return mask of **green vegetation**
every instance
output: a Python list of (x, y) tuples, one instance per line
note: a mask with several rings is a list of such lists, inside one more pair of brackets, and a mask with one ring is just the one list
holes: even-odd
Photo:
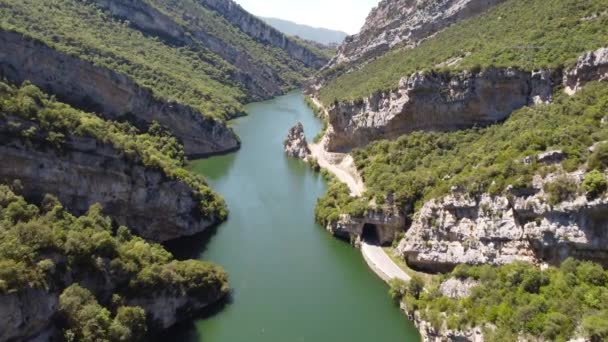
[(367, 212), (368, 206), (364, 200), (356, 198), (350, 196), (350, 191), (347, 185), (339, 181), (332, 175), (325, 174), (328, 179), (328, 189), (326, 193), (323, 197), (319, 198), (315, 208), (315, 218), (318, 223), (326, 227), (330, 223), (339, 221), (341, 214), (348, 214), (354, 216), (362, 216)]
[(301, 83), (310, 70), (280, 49), (262, 44), (229, 23), (219, 14), (204, 7), (200, 2), (193, 0), (141, 0), (166, 15), (183, 28), (187, 40), (192, 42), (184, 46), (161, 35), (157, 36), (137, 29), (127, 21), (121, 21), (99, 7), (95, 1), (53, 0), (42, 2), (35, 0), (0, 0), (0, 29), (18, 32), (41, 41), (50, 47), (128, 76), (141, 86), (150, 89), (157, 98), (179, 102), (194, 107), (202, 113), (220, 119), (227, 119), (243, 112), (242, 103), (249, 98), (237, 80), (237, 67), (210, 50), (207, 43), (198, 40), (196, 32), (203, 32), (235, 50), (231, 52), (222, 47), (213, 51), (248, 56), (256, 66), (267, 68), (279, 75), (279, 82), (286, 88), (292, 88)]
[(147, 331), (145, 312), (141, 307), (133, 307), (121, 306), (117, 308), (115, 316), (111, 317), (110, 311), (99, 304), (91, 292), (77, 285), (72, 285), (63, 292), (60, 297), (60, 302), (59, 311), (65, 319), (69, 328), (64, 331), (64, 336), (67, 342), (86, 341), (108, 341), (112, 342), (127, 341), (142, 341)]
[(233, 68), (218, 57), (207, 51), (197, 51), (185, 47), (177, 48), (166, 45), (161, 41), (131, 28), (128, 23), (117, 21), (91, 2), (68, 0), (54, 0), (43, 2), (32, 0), (2, 0), (0, 8), (0, 28), (21, 33), (39, 40), (56, 49), (110, 69), (130, 76), (141, 86), (151, 89), (157, 97), (190, 105), (205, 114), (220, 118), (242, 112), (240, 101), (244, 99), (244, 95), (227, 77)]
[[(400, 79), (415, 72), (443, 68), (436, 65), (451, 59), (463, 58), (452, 70), (473, 70), (492, 66), (499, 67), (515, 67), (527, 70), (534, 70), (540, 68), (557, 68), (573, 63), (581, 53), (608, 45), (608, 16), (605, 11), (607, 6), (606, 0), (509, 0), (479, 16), (455, 25), (441, 32), (412, 49), (396, 49), (361, 68), (338, 77), (320, 90), (320, 96), (323, 103), (330, 104), (336, 101), (353, 100), (368, 96), (375, 91), (396, 89)], [(339, 68), (327, 70), (328, 74), (340, 72)]]
[[(185, 170), (185, 163), (183, 147), (177, 143), (176, 139), (167, 133), (157, 124), (151, 125), (149, 132), (142, 134), (128, 124), (105, 121), (95, 115), (82, 112), (62, 103), (56, 101), (54, 97), (50, 97), (33, 85), (26, 83), (21, 87), (17, 88), (0, 82), (0, 119), (7, 119), (17, 133), (26, 139), (32, 140), (39, 135), (43, 135), (47, 142), (60, 149), (66, 138), (73, 135), (93, 137), (101, 142), (111, 144), (134, 161), (140, 160), (145, 166), (161, 170), (170, 178), (183, 181), (191, 186), (201, 202), (201, 213), (207, 217), (223, 220), (228, 214), (225, 202), (208, 187), (204, 179)], [(13, 115), (29, 122), (25, 123), (12, 122), (7, 115)]]
[[(177, 23), (193, 31), (200, 31), (207, 32), (234, 48), (251, 57), (252, 61), (259, 66), (265, 68), (270, 67), (276, 71), (285, 85), (286, 90), (300, 84), (305, 78), (312, 71), (299, 62), (290, 57), (287, 52), (281, 49), (260, 43), (230, 23), (222, 16), (204, 7), (203, 2), (195, 0), (144, 0), (170, 17)], [(319, 57), (324, 58), (326, 53), (290, 36), (289, 39), (309, 49)]]
[(305, 102), (307, 106), (311, 109), (316, 117), (322, 120), (323, 124), (322, 128), (313, 139), (313, 143), (319, 143), (325, 134), (326, 131), (329, 125), (328, 119), (325, 114), (323, 109), (317, 106), (310, 97), (306, 96), (305, 98)]
[(596, 198), (604, 193), (608, 190), (608, 183), (604, 175), (597, 170), (593, 170), (593, 171), (587, 174), (584, 181), (582, 185), (587, 194), (588, 197), (593, 199)]
[(398, 301), (403, 301), (409, 310), (417, 310), (425, 320), (431, 323), (435, 328), (440, 328), (444, 322), (449, 329), (464, 329), (472, 327), (483, 327), (487, 324), (495, 325), (497, 330), (485, 329), (484, 333), (487, 340), (496, 341), (516, 341), (518, 336), (537, 336), (552, 341), (565, 341), (579, 333), (595, 341), (602, 341), (608, 337), (608, 272), (600, 266), (591, 262), (580, 262), (569, 258), (558, 268), (553, 267), (543, 271), (532, 265), (519, 263), (496, 267), (486, 265), (477, 267), (458, 266), (450, 276), (462, 279), (472, 278), (479, 282), (479, 286), (474, 288), (470, 297), (462, 299), (450, 299), (443, 296), (436, 285), (427, 288), (428, 292), (419, 291), (419, 282), (413, 284), (393, 283), (390, 294)]
[[(608, 110), (608, 85), (601, 82), (589, 85), (573, 97), (558, 93), (553, 104), (524, 108), (515, 112), (505, 123), (483, 128), (476, 128), (454, 132), (436, 133), (415, 132), (401, 137), (394, 141), (377, 141), (353, 153), (356, 164), (367, 186), (367, 192), (363, 201), (381, 203), (391, 196), (401, 208), (409, 204), (417, 206), (430, 199), (439, 197), (448, 193), (452, 187), (457, 187), (475, 196), (485, 192), (496, 194), (503, 193), (510, 184), (515, 188), (530, 188), (533, 175), (559, 171), (555, 165), (544, 165), (536, 162), (536, 155), (551, 149), (560, 149), (568, 155), (562, 164), (565, 171), (571, 171), (584, 166), (587, 161), (594, 160), (601, 148), (592, 154), (588, 150), (595, 142), (608, 140), (608, 127), (600, 125), (600, 121)], [(321, 222), (335, 219), (340, 213), (351, 212), (354, 205), (359, 211), (362, 200), (351, 198), (345, 186), (333, 184), (326, 195), (318, 202), (317, 217)], [(565, 190), (566, 194), (560, 194), (556, 200), (575, 192), (574, 188), (565, 182), (563, 187), (554, 190)], [(522, 161), (529, 155), (533, 161), (529, 164)]]
[(579, 191), (577, 182), (570, 177), (564, 175), (559, 177), (553, 181), (549, 183), (545, 184), (544, 189), (548, 196), (548, 202), (552, 205), (556, 205), (562, 202), (566, 201), (573, 200)]
[[(64, 286), (60, 279), (85, 279), (94, 274), (106, 274), (111, 278), (115, 295), (113, 302), (120, 302), (120, 298), (140, 297), (152, 297), (160, 293), (177, 296), (190, 295), (202, 299), (216, 298), (229, 290), (226, 272), (213, 264), (197, 261), (174, 261), (172, 255), (160, 245), (152, 244), (132, 235), (126, 227), (120, 227), (114, 234), (110, 219), (101, 214), (101, 207), (97, 205), (91, 207), (87, 214), (81, 217), (74, 217), (66, 211), (56, 198), (47, 195), (39, 207), (28, 203), (6, 186), (0, 185), (0, 294), (14, 294), (31, 288), (54, 289)], [(73, 341), (136, 341), (146, 330), (143, 310), (112, 303), (115, 307), (113, 318), (109, 310), (99, 305), (88, 291), (74, 285), (65, 290), (61, 297), (60, 310), (67, 320), (66, 338)], [(87, 339), (94, 335), (98, 339)]]
[(604, 171), (608, 166), (608, 143), (603, 142), (597, 145), (594, 150), (589, 160), (589, 168), (595, 170)]

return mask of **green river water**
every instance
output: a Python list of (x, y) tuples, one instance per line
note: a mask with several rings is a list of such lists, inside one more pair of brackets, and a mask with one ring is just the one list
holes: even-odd
[(392, 302), (387, 293), (387, 287), (366, 265), (359, 251), (342, 241), (335, 239), (314, 221), (314, 205), (326, 188), (325, 180), (301, 162), (286, 157), (281, 146), (289, 128), (299, 121), (303, 123), (309, 140), (321, 129), (321, 123), (306, 105), (299, 91), (269, 101), (247, 105), (248, 116), (235, 121), (233, 127), (244, 143), (242, 149), (236, 153), (194, 162), (191, 168), (206, 177), (213, 188), (226, 198), (230, 211), (230, 219), (205, 237), (187, 240), (170, 247), (178, 256), (199, 258), (220, 264), (229, 272), (233, 294), (228, 303), (203, 319), (177, 327), (166, 340), (194, 342), (288, 342), (293, 341), (336, 342), (399, 342), (419, 341), (420, 337), (415, 328)]

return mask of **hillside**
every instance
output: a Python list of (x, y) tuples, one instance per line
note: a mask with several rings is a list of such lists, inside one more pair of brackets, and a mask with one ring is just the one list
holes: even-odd
[(140, 236), (156, 241), (164, 241), (198, 233), (226, 218), (227, 210), (224, 201), (208, 187), (204, 180), (187, 172), (183, 147), (157, 123), (153, 124), (147, 132), (141, 132), (129, 124), (105, 121), (94, 114), (82, 112), (52, 98), (33, 85), (27, 83), (19, 88), (0, 82), (0, 158), (4, 166), (0, 171), (0, 180), (9, 183), (18, 180), (22, 185), (21, 194), (31, 200), (40, 201), (44, 194), (49, 193), (60, 199), (64, 206), (73, 213), (84, 214), (92, 204), (102, 204), (105, 213), (111, 215), (115, 223), (128, 226)]
[[(0, 27), (5, 30), (15, 31), (39, 40), (60, 51), (128, 76), (140, 86), (150, 89), (156, 97), (190, 106), (207, 115), (226, 120), (242, 113), (242, 103), (271, 97), (298, 85), (311, 70), (325, 64), (323, 57), (316, 55), (244, 11), (231, 1), (226, 1), (227, 7), (217, 6), (223, 1), (195, 1), (135, 0), (127, 2), (104, 0), (85, 2), (69, 0), (56, 0), (43, 4), (38, 1), (22, 1), (2, 0), (0, 10)], [(234, 15), (240, 18), (238, 22), (247, 23), (252, 30), (235, 25)]]
[[(542, 68), (557, 68), (573, 64), (578, 56), (587, 50), (593, 50), (608, 44), (608, 17), (605, 12), (606, 0), (579, 1), (571, 0), (553, 0), (549, 1), (531, 0), (509, 0), (490, 8), (481, 14), (460, 22), (419, 43), (416, 47), (396, 45), (390, 50), (385, 49), (378, 52), (379, 57), (371, 62), (359, 66), (324, 85), (319, 92), (320, 99), (326, 104), (365, 98), (375, 92), (396, 89), (401, 78), (408, 77), (417, 71), (442, 70), (456, 71), (495, 67), (512, 67), (530, 71)], [(333, 68), (325, 70), (323, 74), (342, 73), (342, 68), (350, 69), (345, 65), (336, 64)], [(375, 47), (374, 43), (362, 43), (362, 49)], [(378, 19), (372, 16), (366, 26), (372, 26)], [(347, 42), (341, 49), (349, 46)]]
[(344, 32), (322, 28), (318, 28), (300, 24), (285, 20), (276, 18), (261, 18), (266, 22), (278, 30), (288, 35), (300, 37), (301, 38), (307, 40), (330, 46), (331, 45), (341, 44), (348, 35), (348, 34)]
[[(353, 197), (347, 185), (332, 179), (328, 192), (317, 202), (315, 217), (329, 232), (356, 245), (380, 240), (409, 269), (438, 275), (435, 279), (414, 278), (409, 284), (392, 283), (391, 295), (418, 327), (424, 341), (450, 340), (469, 341), (565, 340), (576, 339), (596, 341), (608, 339), (605, 308), (597, 301), (577, 300), (573, 298), (600, 298), (592, 293), (606, 293), (608, 180), (607, 114), (608, 110), (608, 2), (563, 0), (449, 1), (413, 1), (385, 0), (372, 12), (362, 33), (347, 40), (339, 49), (338, 55), (317, 79), (309, 92), (323, 103), (328, 127), (320, 143), (329, 159), (346, 160), (349, 153), (366, 188), (361, 197)], [(466, 6), (481, 3), (491, 6), (470, 12)]]
[[(85, 215), (78, 217), (71, 215), (54, 196), (46, 195), (40, 206), (32, 204), (17, 194), (19, 186), (0, 185), (0, 286), (0, 341), (54, 340), (99, 341), (141, 341), (151, 333), (168, 327), (184, 316), (188, 316), (225, 296), (229, 291), (226, 272), (215, 265), (198, 261), (177, 261), (162, 246), (149, 243), (133, 235), (124, 226), (114, 231), (110, 219), (102, 215), (100, 205), (92, 206)], [(163, 307), (162, 312), (157, 310), (158, 305)]]

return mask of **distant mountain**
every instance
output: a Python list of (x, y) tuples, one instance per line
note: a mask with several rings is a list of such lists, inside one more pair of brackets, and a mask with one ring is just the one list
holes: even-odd
[(274, 18), (261, 18), (270, 25), (282, 32), (288, 35), (295, 36), (323, 44), (328, 45), (341, 44), (348, 35), (348, 34), (344, 32), (322, 28), (317, 28), (292, 22), (285, 20)]

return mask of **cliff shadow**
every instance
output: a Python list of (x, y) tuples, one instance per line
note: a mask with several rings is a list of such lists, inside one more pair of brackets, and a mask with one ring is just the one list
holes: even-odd
[(197, 327), (197, 321), (208, 319), (221, 313), (227, 306), (232, 305), (234, 301), (232, 292), (227, 296), (221, 300), (196, 313), (191, 319), (178, 323), (165, 331), (155, 332), (153, 336), (149, 336), (149, 340), (153, 342), (171, 342), (175, 341), (186, 342), (201, 342), (207, 340), (201, 331)]
[(191, 236), (184, 237), (166, 242), (163, 245), (168, 251), (172, 253), (177, 260), (199, 259), (207, 249), (209, 242), (217, 233), (220, 223), (206, 229), (204, 232)]

